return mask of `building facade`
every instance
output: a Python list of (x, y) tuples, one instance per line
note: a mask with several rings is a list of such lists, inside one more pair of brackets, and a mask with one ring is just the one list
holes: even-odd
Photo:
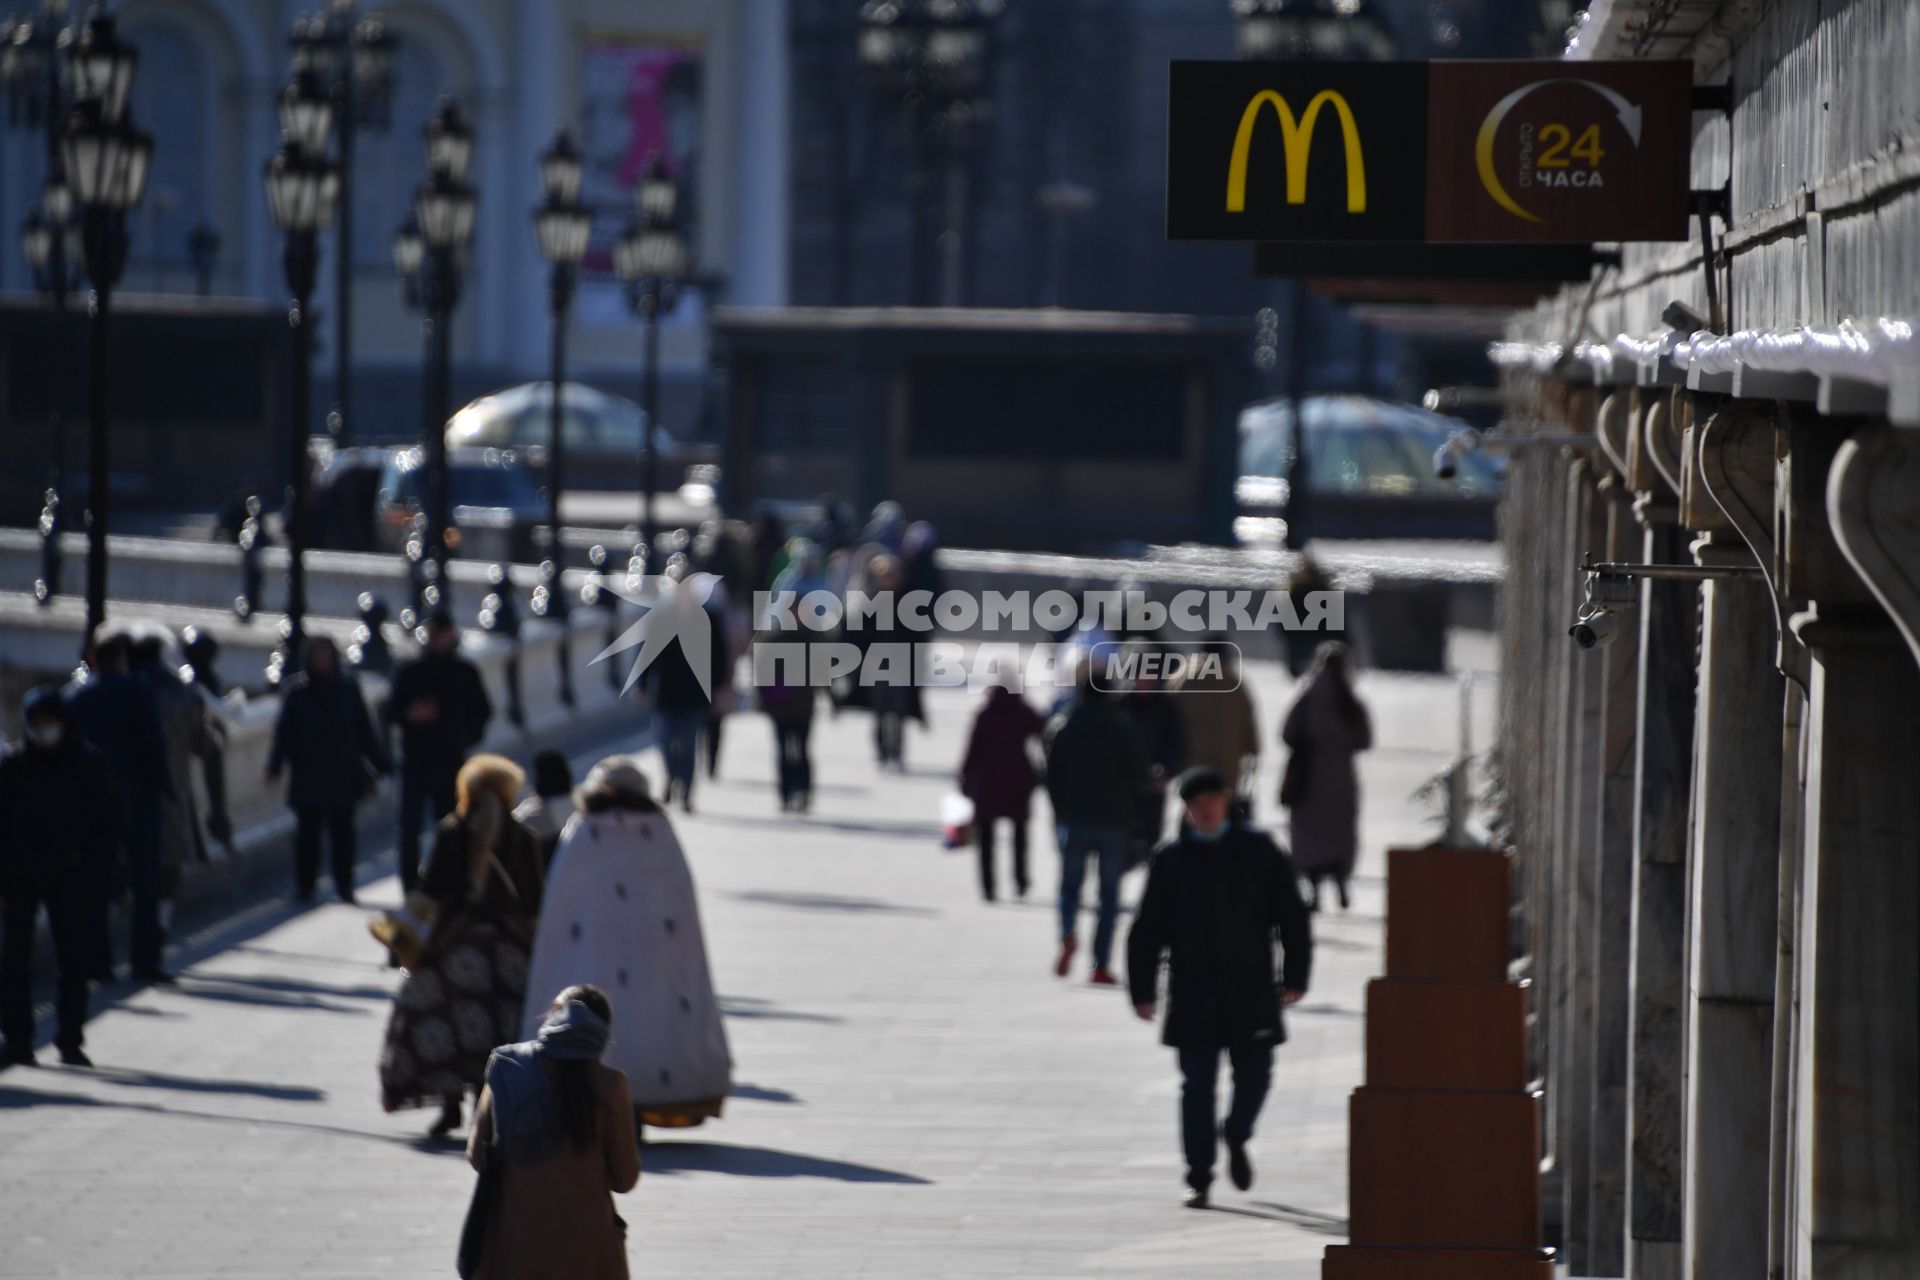
[[(785, 2), (774, 0), (396, 0), (376, 7), (397, 40), (390, 128), (360, 131), (353, 172), (355, 429), (371, 436), (417, 433), (419, 326), (400, 299), (388, 245), (424, 172), (421, 130), (442, 94), (458, 98), (472, 119), (476, 142), (471, 174), (479, 205), (464, 297), (452, 327), (458, 397), (546, 374), (546, 268), (537, 251), (530, 213), (540, 196), (536, 157), (562, 125), (574, 127), (588, 158), (587, 197), (597, 208), (596, 246), (573, 318), (573, 370), (584, 379), (631, 393), (639, 382), (640, 342), (604, 254), (627, 211), (627, 191), (649, 152), (661, 149), (689, 186), (699, 266), (709, 287), (689, 294), (663, 330), (667, 426), (690, 429), (705, 365), (703, 309), (713, 298), (759, 305), (785, 302), (787, 199)], [(287, 79), (290, 25), (311, 4), (268, 0), (126, 0), (112, 7), (123, 35), (140, 50), (131, 110), (157, 140), (147, 197), (131, 221), (131, 256), (123, 291), (191, 294), (198, 285), (187, 245), (191, 230), (204, 224), (221, 237), (210, 281), (214, 294), (258, 300), (284, 297), (280, 238), (268, 216), (260, 174), (278, 141), (277, 97)], [(13, 129), (0, 142), (0, 200), (11, 219), (21, 218), (38, 192), (45, 159), (42, 135)], [(320, 403), (332, 398), (335, 237), (326, 236), (318, 297)], [(32, 284), (17, 251), (0, 255), (0, 288), (25, 292)]]
[[(1573, 1275), (1891, 1280), (1920, 1272), (1920, 703), (1920, 291), (1920, 8), (1900, 0), (1614, 3), (1576, 24), (1570, 57), (1691, 59), (1697, 84), (1728, 86), (1726, 104), (1694, 114), (1693, 188), (1714, 194), (1706, 243), (1626, 246), (1621, 266), (1517, 319), (1503, 347), (1509, 419), (1576, 433), (1577, 448), (1516, 439), (1508, 492), (1504, 770), (1514, 799), (1554, 1209)], [(1596, 647), (1582, 652), (1567, 632), (1579, 612)]]

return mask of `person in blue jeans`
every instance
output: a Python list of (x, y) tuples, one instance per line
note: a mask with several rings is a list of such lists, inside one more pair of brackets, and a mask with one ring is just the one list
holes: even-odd
[[(661, 747), (667, 778), (667, 801), (678, 798), (684, 811), (693, 813), (692, 792), (700, 754), (700, 745), (712, 710), (713, 692), (730, 683), (731, 674), (722, 620), (701, 600), (694, 583), (680, 580), (670, 589), (684, 594), (673, 603), (677, 608), (699, 608), (708, 614), (704, 637), (694, 634), (698, 627), (677, 634), (642, 673), (641, 682), (649, 694), (659, 722)], [(704, 642), (707, 650), (704, 665), (708, 683), (703, 685), (693, 659), (682, 646)]]
[[(1181, 775), (1179, 791), (1186, 815), (1181, 831), (1156, 852), (1127, 943), (1129, 995), (1138, 1018), (1151, 1022), (1159, 1013), (1159, 974), (1164, 959), (1170, 972), (1162, 1042), (1176, 1050), (1183, 1079), (1180, 1117), (1191, 1208), (1207, 1208), (1218, 1141), (1226, 1140), (1231, 1181), (1244, 1192), (1255, 1177), (1247, 1148), (1270, 1085), (1274, 1047), (1286, 1040), (1281, 1008), (1305, 998), (1313, 959), (1311, 925), (1292, 862), (1269, 836), (1231, 820), (1232, 790), (1219, 770), (1201, 766)], [(1216, 1120), (1217, 1076), (1223, 1053), (1231, 1063), (1234, 1093), (1223, 1125)], [(1277, 932), (1284, 953), (1280, 983), (1275, 982), (1273, 944)]]
[(1067, 976), (1078, 948), (1077, 927), (1088, 863), (1094, 862), (1099, 886), (1097, 923), (1093, 941), (1091, 982), (1097, 985), (1116, 985), (1110, 962), (1119, 909), (1120, 883), (1126, 868), (1132, 826), (1139, 811), (1139, 798), (1150, 785), (1148, 761), (1132, 724), (1093, 677), (1092, 668), (1082, 668), (1075, 697), (1048, 727), (1046, 783), (1055, 818), (1061, 858), (1060, 946), (1055, 963), (1056, 976)]

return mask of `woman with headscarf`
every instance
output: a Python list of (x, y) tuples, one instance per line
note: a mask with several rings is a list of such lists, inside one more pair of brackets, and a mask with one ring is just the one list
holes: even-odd
[(1303, 687), (1285, 718), (1280, 739), (1291, 750), (1282, 784), (1281, 803), (1289, 809), (1291, 850), (1295, 864), (1311, 883), (1311, 910), (1319, 910), (1321, 881), (1332, 879), (1343, 911), (1349, 906), (1348, 884), (1357, 856), (1359, 792), (1354, 756), (1372, 746), (1370, 717), (1352, 688), (1350, 651), (1337, 640), (1320, 644)]
[(608, 1061), (627, 1074), (639, 1120), (660, 1127), (687, 1127), (720, 1115), (731, 1086), (731, 1066), (727, 1041), (710, 974), (693, 879), (668, 816), (651, 798), (646, 778), (629, 757), (611, 757), (597, 764), (575, 796), (580, 814), (569, 824), (552, 868), (531, 965), (523, 1024), (530, 1035), (540, 1024), (545, 1006), (534, 994), (589, 981), (606, 991), (621, 1032)]
[(640, 1175), (636, 1133), (627, 1076), (600, 1061), (610, 1039), (613, 1011), (606, 993), (584, 983), (563, 989), (545, 1009), (533, 1039), (493, 1050), (466, 1149), (475, 1170), (496, 1169), (499, 1182), (481, 1237), (473, 1280), (513, 1280), (534, 1276), (563, 1276), (573, 1280), (626, 1280), (625, 1224), (616, 1211), (610, 1195), (631, 1190)]
[(468, 760), (458, 772), (456, 811), (441, 823), (420, 887), (409, 896), (408, 909), (432, 929), (396, 997), (380, 1061), (383, 1104), (387, 1111), (439, 1103), (443, 1111), (429, 1132), (438, 1138), (460, 1126), (462, 1094), (480, 1090), (488, 1056), (496, 1046), (517, 1040), (526, 988), (527, 960), (543, 896), (543, 865), (537, 838), (509, 812), (525, 777), (517, 765), (501, 756), (483, 754)]

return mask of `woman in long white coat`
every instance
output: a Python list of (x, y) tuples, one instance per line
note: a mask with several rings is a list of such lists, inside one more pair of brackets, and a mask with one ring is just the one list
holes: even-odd
[(528, 983), (524, 1022), (531, 1037), (546, 1012), (547, 999), (533, 995), (587, 982), (606, 992), (613, 1006), (616, 1033), (603, 1061), (626, 1072), (639, 1121), (659, 1127), (688, 1127), (720, 1115), (731, 1086), (731, 1064), (725, 1031), (710, 975), (693, 880), (671, 823), (651, 797), (644, 774), (627, 757), (610, 757), (596, 765), (575, 795), (579, 811), (568, 821), (549, 873)]

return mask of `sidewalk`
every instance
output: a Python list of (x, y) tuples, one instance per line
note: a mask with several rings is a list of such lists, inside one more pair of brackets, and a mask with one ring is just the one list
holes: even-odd
[[(1117, 992), (1051, 977), (1053, 842), (1035, 820), (1035, 894), (1027, 904), (981, 904), (971, 854), (940, 851), (936, 811), (968, 717), (964, 694), (931, 696), (932, 732), (910, 734), (908, 778), (875, 774), (864, 715), (822, 721), (816, 736), (818, 793), (809, 819), (781, 816), (773, 794), (770, 733), (757, 715), (730, 721), (720, 782), (697, 790), (698, 816), (676, 820), (693, 864), (736, 1063), (737, 1091), (724, 1120), (644, 1149), (641, 1185), (621, 1202), (635, 1275), (766, 1276), (1318, 1276), (1320, 1249), (1345, 1235), (1346, 1095), (1360, 1078), (1363, 983), (1381, 964), (1381, 848), (1428, 835), (1406, 796), (1449, 758), (1457, 694), (1447, 680), (1376, 676), (1364, 682), (1382, 749), (1363, 759), (1368, 808), (1359, 894), (1351, 915), (1320, 916), (1314, 992), (1295, 1012), (1253, 1155), (1261, 1177), (1245, 1197), (1220, 1184), (1215, 1212), (1182, 1210), (1173, 1059)], [(178, 990), (145, 990), (102, 1012), (88, 1029), (95, 1072), (11, 1069), (0, 1082), (0, 1276), (447, 1276), (472, 1177), (459, 1153), (421, 1140), (429, 1113), (381, 1114), (374, 1068), (395, 977), (365, 932), (365, 911), (334, 905), (298, 915), (270, 903), (190, 951)], [(1270, 736), (1284, 703), (1285, 676), (1257, 671), (1260, 720)], [(1278, 763), (1269, 759), (1260, 803), (1269, 816)], [(390, 879), (362, 893), (376, 907), (397, 896)]]

